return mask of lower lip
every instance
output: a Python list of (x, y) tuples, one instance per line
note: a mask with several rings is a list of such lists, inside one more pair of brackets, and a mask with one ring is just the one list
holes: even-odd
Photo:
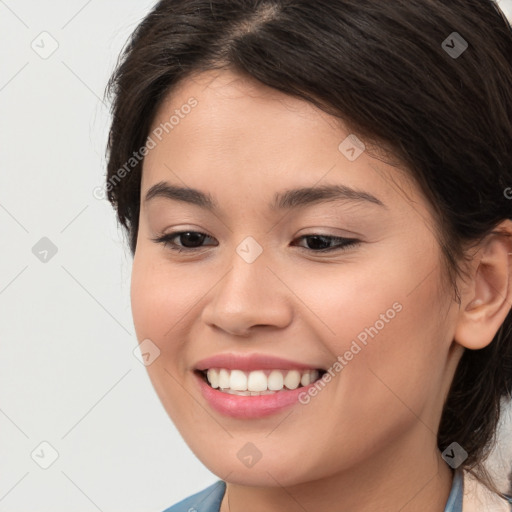
[(305, 392), (307, 393), (309, 388), (315, 385), (314, 383), (292, 390), (280, 391), (270, 395), (248, 396), (235, 395), (223, 392), (213, 388), (206, 383), (201, 376), (194, 372), (194, 374), (199, 383), (201, 392), (203, 396), (213, 409), (227, 416), (247, 419), (263, 417), (274, 414), (300, 402), (298, 401), (299, 395)]

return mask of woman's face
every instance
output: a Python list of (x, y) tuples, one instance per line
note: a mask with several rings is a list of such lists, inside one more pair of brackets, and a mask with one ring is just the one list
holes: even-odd
[[(306, 103), (224, 71), (205, 73), (187, 81), (160, 107), (152, 126), (142, 175), (140, 220), (131, 287), (132, 310), (138, 340), (146, 342), (148, 373), (165, 409), (194, 453), (213, 473), (234, 483), (257, 485), (293, 485), (364, 467), (365, 462), (393, 464), (432, 453), (443, 402), (459, 355), (452, 343), (457, 309), (450, 303), (451, 291), (441, 289), (441, 255), (434, 233), (432, 212), (418, 188), (401, 171), (362, 152), (334, 118)], [(267, 395), (239, 396), (210, 387), (198, 371), (210, 369), (212, 383), (239, 389), (249, 382), (251, 389), (271, 388)], [(318, 383), (308, 384), (314, 369), (328, 372)], [(168, 245), (153, 240), (174, 232), (193, 232), (168, 238)], [(177, 188), (196, 189), (198, 193), (177, 194)], [(291, 391), (300, 378), (304, 386)], [(204, 361), (215, 355), (225, 359)]]

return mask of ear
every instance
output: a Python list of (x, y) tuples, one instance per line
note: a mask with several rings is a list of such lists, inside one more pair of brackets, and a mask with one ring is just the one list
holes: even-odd
[(482, 243), (473, 260), (471, 280), (466, 283), (465, 291), (461, 296), (461, 304), (454, 336), (456, 342), (466, 348), (474, 350), (483, 348), (491, 343), (499, 328), (504, 321), (512, 306), (512, 275), (511, 271), (512, 255), (512, 223), (509, 219), (499, 225)]

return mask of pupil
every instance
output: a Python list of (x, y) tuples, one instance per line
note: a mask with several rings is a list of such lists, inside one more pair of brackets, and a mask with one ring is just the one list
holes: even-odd
[[(316, 249), (323, 249), (329, 247), (329, 239), (328, 241), (325, 237), (317, 236), (312, 236), (307, 239), (312, 240), (317, 242), (323, 239), (324, 243), (317, 244), (319, 243), (312, 243), (313, 247), (311, 247), (311, 243), (309, 241), (308, 244), (309, 248)], [(319, 248), (318, 244), (319, 245), (321, 246)]]
[(195, 237), (195, 242), (197, 242), (201, 243), (203, 240), (205, 235), (195, 232), (184, 232), (186, 233), (182, 233), (180, 238), (182, 238), (181, 242), (183, 246), (188, 247), (190, 246), (185, 243), (187, 242), (183, 243), (183, 240), (187, 240), (187, 238), (192, 238), (192, 247), (194, 247), (194, 239)]

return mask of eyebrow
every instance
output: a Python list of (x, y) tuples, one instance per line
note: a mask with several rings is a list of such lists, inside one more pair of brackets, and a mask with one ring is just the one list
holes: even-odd
[[(286, 190), (275, 194), (272, 201), (269, 205), (269, 210), (289, 210), (320, 203), (335, 201), (369, 202), (387, 209), (385, 204), (372, 194), (343, 185), (338, 184), (315, 187), (298, 188)], [(176, 186), (162, 181), (152, 186), (147, 192), (144, 201), (146, 203), (157, 197), (180, 201), (198, 206), (214, 212), (220, 209), (218, 204), (211, 195), (193, 188)]]

